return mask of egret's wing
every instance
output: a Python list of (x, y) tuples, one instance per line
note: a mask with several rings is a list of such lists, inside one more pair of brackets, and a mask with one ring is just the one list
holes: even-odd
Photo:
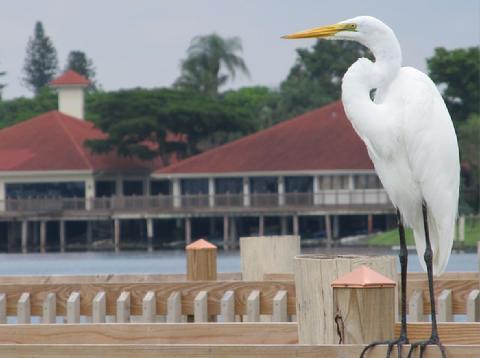
[[(430, 235), (433, 252), (434, 273), (439, 274), (444, 271), (449, 258), (453, 242), (455, 222), (458, 204), (460, 167), (457, 141), (452, 121), (442, 98), (435, 86), (428, 76), (414, 69), (404, 68), (403, 75), (409, 77), (408, 87), (403, 90), (409, 95), (405, 97), (403, 109), (403, 124), (405, 145), (413, 176), (420, 187), (422, 196), (426, 203), (428, 210)], [(421, 217), (413, 224), (418, 254), (422, 258), (425, 247), (423, 221)]]

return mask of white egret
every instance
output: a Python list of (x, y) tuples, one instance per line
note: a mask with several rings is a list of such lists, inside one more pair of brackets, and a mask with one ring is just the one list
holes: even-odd
[[(401, 67), (401, 49), (394, 32), (380, 20), (367, 16), (359, 16), (333, 25), (315, 28), (284, 36), (289, 39), (306, 38), (320, 38), (356, 41), (372, 50), (376, 62), (360, 57), (344, 75), (342, 85), (342, 99), (345, 111), (355, 130), (365, 143), (377, 173), (397, 210), (399, 228), (402, 295), (401, 299), (402, 321), (400, 338), (394, 341), (384, 342), (388, 344), (387, 356), (391, 354), (392, 346), (397, 345), (400, 357), (402, 344), (408, 343), (406, 324), (406, 290), (407, 252), (403, 224), (413, 229), (418, 255), (424, 257), (422, 264), (428, 275), (431, 307), (432, 333), (429, 340), (412, 344), (409, 354), (419, 345), (421, 357), (427, 345), (432, 344), (438, 345), (444, 357), (444, 349), (438, 338), (433, 289), (433, 275), (439, 275), (445, 270), (452, 247), (458, 203), (460, 166), (457, 140), (451, 119), (441, 95), (432, 80), (425, 74), (411, 67)], [(362, 356), (370, 348), (380, 343), (372, 343), (362, 352)], [(375, 90), (374, 101), (371, 100), (371, 90)]]

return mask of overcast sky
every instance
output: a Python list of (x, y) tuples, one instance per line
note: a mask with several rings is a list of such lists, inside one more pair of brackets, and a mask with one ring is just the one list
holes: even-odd
[(336, 0), (246, 0), (240, 1), (218, 0), (142, 0), (11, 0), (4, 2), (0, 14), (0, 69), (7, 71), (4, 98), (31, 95), (22, 84), (22, 70), (28, 38), (32, 36), (35, 21), (40, 20), (57, 50), (60, 66), (64, 67), (68, 52), (72, 50), (82, 50), (92, 59), (96, 68), (98, 82), (107, 90), (140, 86), (145, 87), (170, 86), (179, 74), (179, 64), (193, 36), (215, 32), (226, 37), (237, 36), (242, 39), (244, 50), (243, 55), (251, 74), (250, 78), (239, 77), (229, 85), (234, 87), (256, 85), (277, 86), (286, 76), (295, 59), (295, 48), (312, 46), (313, 40), (286, 41), (279, 39), (281, 35), (310, 27), (332, 23), (359, 15), (371, 15), (379, 18), (393, 28), (402, 46), (404, 63), (425, 70), (425, 58), (432, 56), (434, 47), (443, 46), (450, 49), (478, 45), (480, 41), (480, 0), (438, 0), (434, 1)]

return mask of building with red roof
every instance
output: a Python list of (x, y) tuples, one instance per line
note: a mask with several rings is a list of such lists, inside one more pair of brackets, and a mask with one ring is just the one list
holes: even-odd
[[(72, 71), (68, 71), (50, 83), (58, 92), (58, 110), (45, 113), (0, 131), (0, 221), (7, 222), (9, 242), (20, 235), (22, 251), (26, 251), (30, 241), (37, 242), (44, 249), (54, 237), (61, 249), (65, 248), (66, 236), (84, 235), (89, 246), (93, 243), (96, 231), (107, 231), (114, 248), (119, 250), (122, 231), (133, 238), (132, 243), (137, 245), (141, 237), (151, 250), (156, 237), (158, 246), (173, 240), (190, 243), (192, 238), (207, 237), (226, 248), (235, 246), (238, 236), (292, 233), (317, 240), (327, 237), (330, 245), (332, 238), (370, 230), (380, 225), (373, 218), (373, 213), (383, 217), (393, 209), (376, 175), (364, 144), (356, 134), (346, 116), (341, 103), (336, 102), (184, 160), (165, 167), (160, 159), (150, 161), (121, 157), (114, 153), (94, 154), (83, 145), (87, 139), (103, 139), (107, 135), (84, 119), (84, 90), (90, 84), (86, 78)], [(83, 222), (85, 227), (79, 231), (77, 222)], [(184, 238), (177, 237), (180, 230)], [(386, 225), (382, 218), (380, 226)]]

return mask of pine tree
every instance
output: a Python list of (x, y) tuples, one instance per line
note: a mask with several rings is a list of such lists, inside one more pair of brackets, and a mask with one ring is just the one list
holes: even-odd
[(24, 82), (28, 88), (32, 90), (37, 95), (41, 89), (47, 85), (54, 77), (57, 71), (58, 66), (57, 53), (49, 37), (45, 35), (43, 24), (38, 21), (35, 25), (34, 36), (29, 39), (26, 51), (26, 55), (24, 67), (24, 74), (25, 72)]
[(93, 65), (93, 61), (87, 57), (83, 51), (76, 50), (69, 52), (67, 59), (67, 63), (64, 71), (72, 70), (84, 76), (91, 81), (91, 88), (95, 88), (95, 77), (96, 73), (95, 68)]

